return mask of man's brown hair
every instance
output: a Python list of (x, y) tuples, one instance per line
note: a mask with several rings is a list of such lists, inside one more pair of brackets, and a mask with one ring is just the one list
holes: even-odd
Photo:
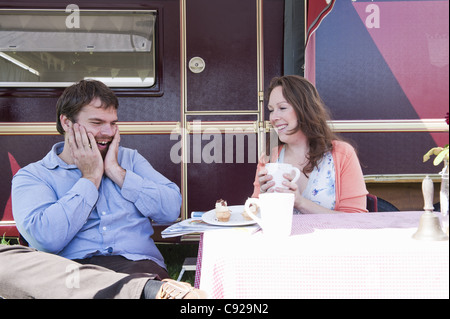
[(63, 135), (65, 132), (60, 121), (60, 115), (64, 115), (74, 123), (77, 115), (84, 106), (89, 104), (94, 98), (99, 98), (102, 103), (102, 107), (105, 108), (113, 107), (118, 110), (118, 100), (113, 91), (100, 81), (94, 80), (83, 80), (65, 89), (64, 91), (58, 100), (56, 106), (56, 127), (59, 133)]

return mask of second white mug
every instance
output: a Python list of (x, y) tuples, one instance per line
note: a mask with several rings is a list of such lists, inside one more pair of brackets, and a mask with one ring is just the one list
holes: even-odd
[[(292, 226), (293, 210), (295, 195), (292, 193), (264, 193), (259, 195), (259, 198), (249, 198), (245, 203), (245, 210), (248, 215), (260, 225), (265, 235), (280, 237), (286, 237), (290, 235)], [(251, 204), (255, 204), (259, 207), (261, 218), (257, 217), (249, 208)]]

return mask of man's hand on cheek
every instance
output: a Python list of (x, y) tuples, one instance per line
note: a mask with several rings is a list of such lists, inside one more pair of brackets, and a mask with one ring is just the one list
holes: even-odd
[(105, 170), (105, 174), (115, 183), (120, 187), (122, 187), (125, 177), (126, 171), (119, 165), (118, 160), (118, 154), (120, 138), (120, 133), (118, 127), (113, 139), (110, 144), (106, 155), (104, 161)]
[(98, 189), (104, 172), (104, 166), (102, 157), (98, 148), (94, 137), (92, 133), (88, 133), (85, 128), (77, 123), (75, 123), (69, 127), (68, 143), (70, 147), (71, 153), (74, 163), (82, 173), (82, 177), (89, 179), (95, 184)]

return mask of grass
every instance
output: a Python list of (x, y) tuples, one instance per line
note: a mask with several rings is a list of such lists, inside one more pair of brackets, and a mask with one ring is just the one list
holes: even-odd
[(19, 243), (19, 242), (18, 238), (14, 237), (5, 237), (5, 232), (1, 238), (0, 236), (0, 244), (7, 245), (14, 245)]
[[(157, 246), (164, 258), (167, 266), (168, 273), (171, 278), (176, 280), (181, 270), (182, 265), (186, 257), (196, 257), (198, 253), (198, 242), (193, 243), (171, 244), (157, 244)], [(181, 281), (187, 282), (194, 286), (195, 276), (195, 272), (191, 271), (186, 271), (182, 277)]]
[(10, 241), (5, 239), (5, 234), (3, 234), (3, 236), (0, 241), (0, 244), (7, 245), (11, 244), (10, 243)]

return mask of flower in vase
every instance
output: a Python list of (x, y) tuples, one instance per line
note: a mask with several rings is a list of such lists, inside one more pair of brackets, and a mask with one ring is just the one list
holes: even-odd
[(433, 163), (436, 167), (438, 165), (444, 160), (448, 161), (449, 159), (449, 146), (448, 144), (444, 147), (435, 147), (429, 150), (423, 157), (423, 162), (425, 162), (429, 160), (432, 155), (436, 156), (434, 160), (433, 159)]
[[(432, 155), (436, 156), (433, 162), (434, 165), (436, 166), (440, 164), (443, 160), (447, 164), (449, 160), (449, 144), (448, 144), (443, 147), (435, 147), (429, 150), (423, 157), (423, 162), (425, 162), (429, 160)], [(447, 124), (449, 124), (449, 112), (447, 112), (445, 118)]]

